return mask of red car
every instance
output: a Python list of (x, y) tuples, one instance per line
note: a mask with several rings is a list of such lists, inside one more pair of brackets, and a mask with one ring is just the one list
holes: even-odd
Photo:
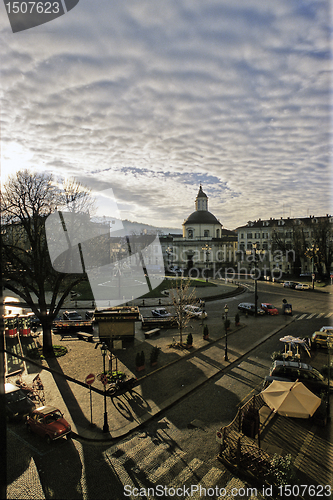
[(58, 408), (51, 406), (43, 406), (34, 410), (27, 418), (26, 424), (29, 432), (33, 432), (45, 438), (47, 443), (49, 443), (64, 436), (68, 439), (71, 439), (71, 426), (63, 417), (62, 412)]
[(267, 303), (263, 303), (262, 302), (261, 307), (267, 314), (272, 315), (277, 315), (279, 314), (278, 309), (271, 304)]

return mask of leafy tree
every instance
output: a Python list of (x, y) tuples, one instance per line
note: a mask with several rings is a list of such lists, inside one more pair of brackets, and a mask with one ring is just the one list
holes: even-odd
[(188, 305), (192, 305), (196, 303), (195, 290), (190, 291), (190, 280), (181, 278), (176, 280), (174, 287), (170, 289), (170, 297), (175, 310), (176, 320), (179, 328), (180, 340), (181, 345), (183, 341), (182, 336), (183, 332), (187, 325), (190, 319), (190, 314), (186, 311), (185, 306)]
[(53, 322), (68, 295), (73, 287), (87, 278), (84, 274), (73, 274), (59, 273), (53, 269), (49, 255), (45, 232), (45, 221), (50, 214), (60, 208), (80, 202), (80, 210), (84, 210), (91, 206), (90, 192), (79, 184), (72, 181), (61, 188), (55, 183), (52, 175), (23, 170), (10, 177), (3, 187), (1, 195), (1, 217), (3, 282), (5, 287), (19, 296), (36, 315), (40, 320), (43, 331), (43, 355), (48, 356), (53, 355), (51, 330)]

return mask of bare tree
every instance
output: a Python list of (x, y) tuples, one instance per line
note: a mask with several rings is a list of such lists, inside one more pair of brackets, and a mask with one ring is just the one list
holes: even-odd
[[(3, 187), (1, 195), (1, 215), (2, 247), (3, 283), (6, 288), (19, 296), (36, 315), (40, 320), (43, 331), (43, 353), (48, 356), (53, 355), (51, 328), (54, 320), (68, 295), (74, 286), (87, 278), (84, 274), (72, 274), (60, 273), (54, 270), (51, 263), (45, 233), (45, 222), (48, 216), (58, 208), (66, 203), (66, 196), (70, 197), (71, 202), (75, 202), (77, 196), (81, 203), (84, 199), (74, 182), (68, 187), (67, 194), (55, 184), (52, 175), (41, 173), (33, 173), (25, 169), (10, 177)], [(85, 189), (85, 197), (89, 198), (89, 191)]]
[(191, 290), (190, 287), (190, 279), (186, 279), (180, 278), (175, 281), (175, 286), (170, 289), (170, 297), (175, 310), (176, 315), (176, 319), (179, 329), (179, 342), (181, 346), (183, 342), (182, 336), (185, 329), (190, 319), (190, 314), (186, 311), (185, 306), (188, 305), (194, 305), (197, 301), (195, 295), (195, 289)]
[(90, 216), (94, 215), (95, 209), (95, 201), (91, 194), (91, 190), (74, 179), (71, 178), (64, 181), (62, 186), (63, 196), (63, 204), (65, 209), (77, 213), (82, 213), (89, 214)]

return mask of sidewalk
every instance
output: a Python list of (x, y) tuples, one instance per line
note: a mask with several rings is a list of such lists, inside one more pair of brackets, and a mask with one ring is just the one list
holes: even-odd
[[(103, 371), (103, 359), (100, 348), (95, 349), (95, 344), (76, 339), (67, 339), (60, 343), (68, 347), (68, 353), (63, 357), (44, 362), (44, 366), (55, 370), (59, 375), (43, 370), (40, 375), (45, 388), (46, 403), (59, 407), (71, 425), (74, 434), (84, 440), (99, 442), (114, 442), (134, 430), (202, 385), (223, 369), (235, 362), (240, 362), (241, 352), (229, 347), (228, 355), (229, 361), (224, 361), (224, 351), (225, 341), (218, 330), (210, 332), (210, 341), (202, 340), (202, 321), (192, 320), (190, 324), (195, 346), (192, 350), (170, 348), (174, 337), (178, 340), (177, 330), (163, 330), (161, 335), (151, 339), (145, 339), (143, 331), (137, 330), (134, 342), (130, 347), (117, 352), (117, 368), (114, 359), (112, 369), (124, 371), (128, 377), (138, 377), (137, 385), (131, 393), (106, 398), (107, 407), (105, 416), (103, 385), (96, 378), (92, 386), (100, 392), (92, 391), (92, 416), (88, 386), (83, 386), (67, 380), (60, 373), (67, 375), (82, 383), (91, 372), (96, 376)], [(327, 436), (332, 440), (332, 422), (322, 429), (311, 427), (298, 433), (291, 446), (301, 468), (310, 478), (322, 477), (322, 462), (329, 461), (333, 453), (332, 445), (328, 445)], [(293, 317), (281, 317), (276, 317), (276, 327), (273, 332), (271, 323), (262, 318), (255, 328), (260, 329), (260, 338), (264, 339), (272, 336), (293, 321)], [(217, 287), (201, 288), (200, 297), (204, 300), (220, 297), (222, 287), (224, 293), (237, 289), (236, 285), (227, 283)], [(145, 353), (147, 362), (145, 372), (136, 373), (135, 368), (135, 354), (143, 349)], [(157, 368), (149, 366), (149, 353), (154, 345), (160, 346), (160, 355)], [(307, 471), (308, 450), (307, 443), (311, 443), (311, 449), (318, 449), (317, 455), (313, 455), (312, 470)], [(282, 431), (272, 427), (271, 432), (267, 432), (267, 440), (275, 440), (277, 433), (283, 436), (283, 423)], [(237, 328), (232, 325), (230, 337), (246, 325)], [(148, 307), (156, 306), (156, 299), (151, 299), (151, 304), (145, 303)], [(288, 452), (288, 439), (286, 434), (285, 446), (281, 445)], [(102, 432), (105, 421), (108, 425), (108, 432)], [(54, 334), (54, 343), (59, 345), (59, 337)], [(162, 298), (162, 305), (167, 302), (169, 298)], [(30, 373), (29, 377), (33, 378), (36, 373)], [(109, 361), (106, 357), (107, 369)]]

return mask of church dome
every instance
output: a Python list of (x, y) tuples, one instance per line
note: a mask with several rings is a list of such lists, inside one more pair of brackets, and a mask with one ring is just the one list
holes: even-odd
[(210, 212), (208, 211), (198, 210), (194, 212), (184, 221), (184, 224), (220, 224), (220, 223), (216, 217)]

